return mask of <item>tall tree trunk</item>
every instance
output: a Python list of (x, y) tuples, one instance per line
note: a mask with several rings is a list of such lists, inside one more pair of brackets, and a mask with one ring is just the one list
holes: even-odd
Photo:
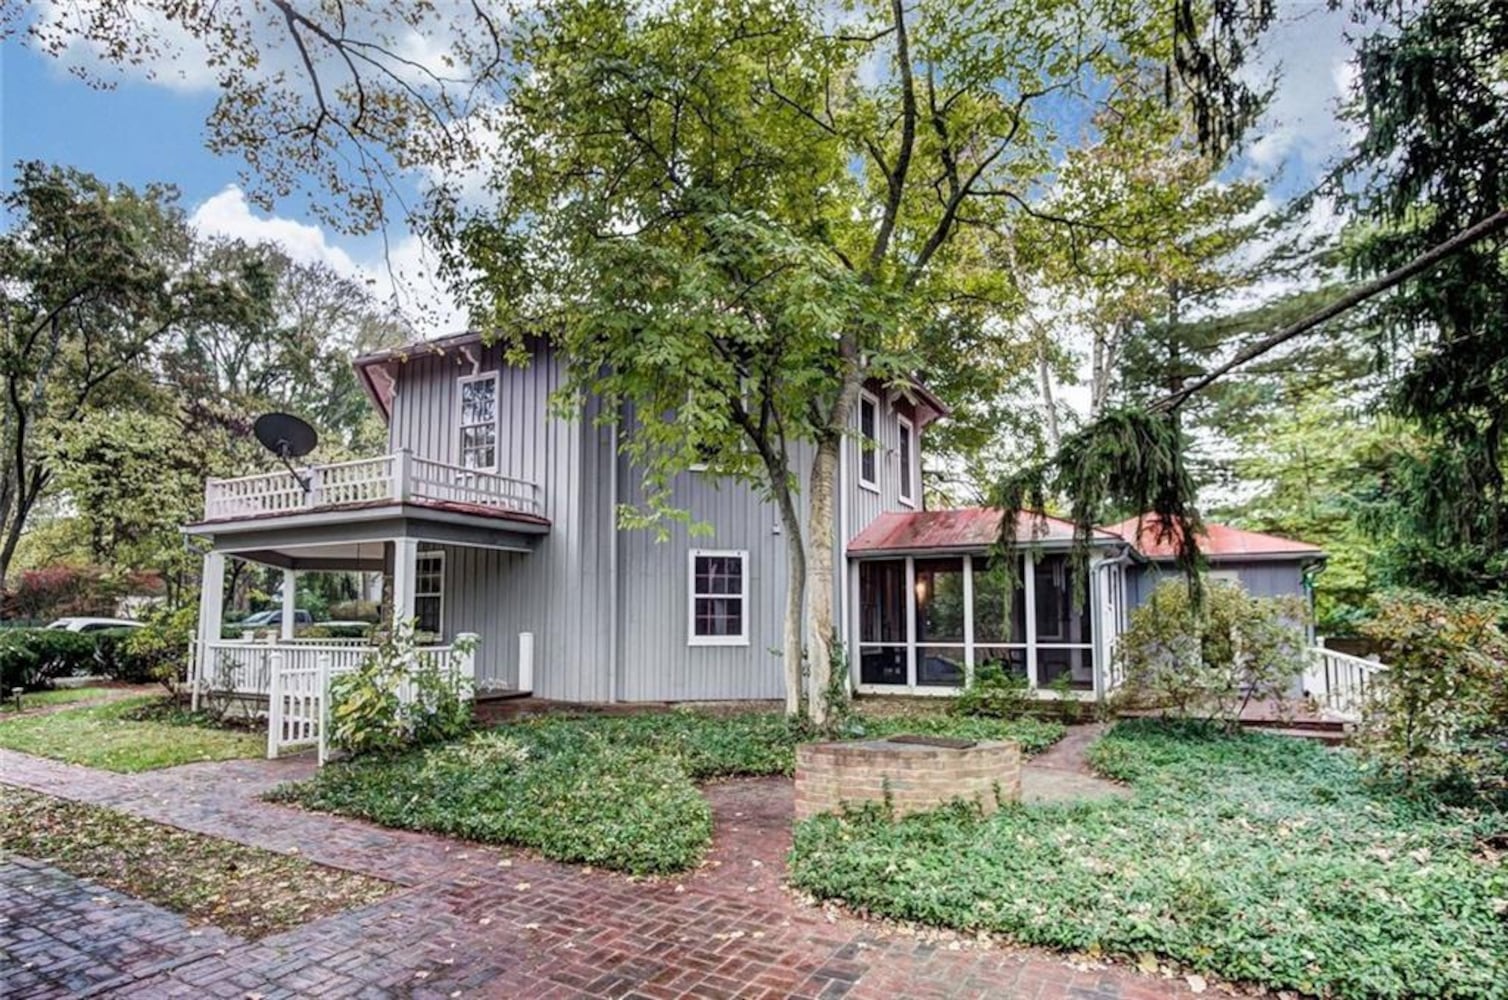
[(782, 653), (785, 682), (785, 708), (787, 716), (794, 717), (800, 715), (803, 648), (803, 616), (805, 611), (807, 576), (806, 554), (800, 517), (788, 486), (776, 489), (776, 497), (788, 550), (787, 598), (784, 616)]
[(1052, 377), (1047, 351), (1047, 342), (1039, 336), (1037, 344), (1037, 360), (1040, 391), (1046, 419), (1046, 429), (1050, 451), (1055, 454), (1060, 446), (1061, 435), (1053, 388)]
[(833, 552), (836, 546), (835, 508), (842, 437), (828, 434), (818, 445), (813, 461), (808, 503), (808, 604), (809, 712), (812, 722), (820, 726), (826, 723), (829, 709), (827, 698), (831, 680), (831, 665), (836, 634), (833, 594), (836, 586)]

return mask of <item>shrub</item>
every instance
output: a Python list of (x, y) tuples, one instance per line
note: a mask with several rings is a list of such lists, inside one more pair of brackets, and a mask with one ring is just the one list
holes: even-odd
[(1466, 791), (1508, 803), (1508, 635), (1504, 632), (1505, 606), (1500, 602), (1478, 599), (1449, 600), (1399, 592), (1380, 599), (1376, 614), (1362, 628), (1377, 644), (1388, 669), (1381, 674), (1365, 707), (1357, 743), (1381, 775), (1395, 776), (1411, 786), (1432, 785), (1441, 790)]
[(1130, 626), (1118, 642), (1116, 655), (1124, 678), (1119, 698), (1125, 703), (1169, 708), (1179, 716), (1235, 721), (1250, 699), (1285, 701), (1296, 687), (1305, 667), (1304, 607), (1296, 598), (1257, 598), (1231, 583), (1215, 582), (1205, 588), (1202, 602), (1196, 604), (1183, 580), (1161, 583), (1147, 602), (1132, 613)]
[(112, 579), (104, 567), (57, 565), (22, 572), (13, 589), (0, 596), (0, 618), (26, 618), (46, 621), (65, 616), (112, 616), (115, 612), (116, 602), (124, 593), (123, 581)]
[(196, 636), (198, 625), (198, 605), (188, 605), (173, 611), (161, 611), (154, 615), (140, 628), (131, 631), (123, 643), (126, 662), (122, 667), (121, 678), (135, 682), (157, 680), (173, 691), (177, 684), (186, 680), (188, 646)]
[(32, 689), (48, 686), (54, 677), (92, 673), (96, 666), (96, 643), (92, 634), (40, 628), (0, 630), (0, 684), (7, 690), (17, 686)]
[(336, 676), (330, 683), (330, 714), (331, 744), (356, 754), (390, 752), (412, 745), (420, 745), (460, 737), (471, 725), (470, 682), (459, 677), (455, 668), (459, 657), (470, 651), (456, 644), (446, 664), (418, 655), (413, 621), (403, 623), (354, 671)]
[(1028, 679), (1008, 671), (999, 663), (985, 663), (976, 666), (973, 679), (955, 700), (953, 707), (955, 712), (962, 715), (1001, 718), (1014, 718), (1025, 714), (1033, 705)]

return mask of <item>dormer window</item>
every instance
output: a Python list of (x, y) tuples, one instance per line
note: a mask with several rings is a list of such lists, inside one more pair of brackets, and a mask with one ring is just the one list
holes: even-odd
[(498, 380), (496, 372), (464, 377), (459, 380), (460, 413), (459, 422), (459, 464), (465, 468), (492, 471), (497, 468), (498, 402)]
[(878, 456), (878, 399), (868, 393), (862, 393), (859, 403), (859, 429), (860, 433), (859, 482), (861, 486), (878, 492), (877, 470)]

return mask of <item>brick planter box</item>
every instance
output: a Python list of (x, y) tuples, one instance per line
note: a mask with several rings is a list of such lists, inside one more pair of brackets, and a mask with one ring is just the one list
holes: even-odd
[(1019, 801), (1021, 784), (1021, 754), (1019, 744), (1011, 741), (981, 741), (966, 748), (949, 748), (881, 739), (808, 744), (797, 748), (795, 788), (795, 812), (797, 820), (839, 810), (842, 804), (885, 800), (887, 793), (897, 816), (930, 809), (956, 799), (977, 802), (986, 813), (994, 812), (1002, 803)]

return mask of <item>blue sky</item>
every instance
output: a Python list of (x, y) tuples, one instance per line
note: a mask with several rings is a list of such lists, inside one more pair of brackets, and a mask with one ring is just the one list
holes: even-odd
[[(251, 206), (239, 188), (240, 158), (216, 156), (204, 147), (204, 122), (217, 93), (212, 75), (190, 57), (158, 70), (150, 80), (142, 69), (124, 71), (115, 90), (95, 90), (68, 72), (68, 60), (90, 60), (88, 50), (72, 50), (61, 60), (29, 50), (13, 37), (0, 44), (0, 147), (7, 186), (16, 160), (37, 159), (76, 166), (108, 180), (138, 186), (155, 180), (175, 184), (194, 223), (205, 233), (280, 242), (298, 259), (325, 261), (341, 272), (366, 280), (380, 296), (392, 295), (395, 288), (378, 236), (353, 237), (328, 231), (310, 215), (303, 197), (287, 198), (269, 214)], [(1268, 121), (1239, 169), (1271, 179), (1275, 197), (1304, 189), (1322, 164), (1338, 151), (1344, 136), (1334, 117), (1335, 101), (1348, 82), (1343, 16), (1327, 12), (1321, 2), (1279, 4), (1287, 20), (1267, 40), (1267, 63), (1284, 71)], [(403, 231), (390, 232), (397, 290), (406, 309), (431, 308), (422, 320), (425, 327), (453, 328), (462, 321), (458, 311), (430, 277), (419, 242)]]

